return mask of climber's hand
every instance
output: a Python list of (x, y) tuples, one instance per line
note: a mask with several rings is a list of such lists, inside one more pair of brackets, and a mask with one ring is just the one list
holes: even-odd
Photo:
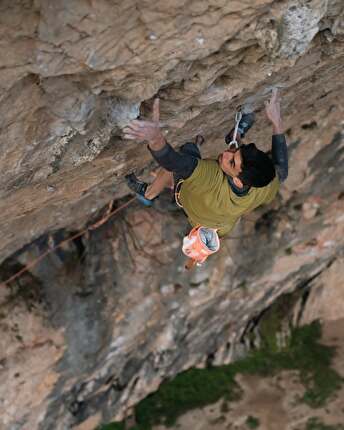
[(153, 106), (153, 121), (141, 120), (134, 120), (130, 122), (128, 126), (124, 128), (124, 138), (132, 140), (144, 141), (148, 141), (150, 148), (154, 150), (158, 150), (162, 148), (165, 144), (165, 140), (163, 135), (160, 129), (160, 106), (159, 99), (155, 98)]
[(275, 88), (274, 87), (270, 100), (265, 102), (265, 108), (266, 114), (268, 118), (271, 122), (273, 126), (273, 128), (274, 134), (278, 134), (283, 133), (282, 126), (282, 121), (280, 111), (280, 100), (278, 92), (279, 91)]

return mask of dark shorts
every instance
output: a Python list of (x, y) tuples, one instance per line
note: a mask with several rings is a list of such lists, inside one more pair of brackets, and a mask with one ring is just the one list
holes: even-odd
[[(183, 145), (182, 146), (179, 150), (180, 153), (190, 155), (194, 158), (200, 159), (202, 158), (201, 155), (200, 151), (198, 147), (195, 143), (191, 142), (188, 142)], [(175, 186), (182, 178), (176, 174), (174, 174), (173, 177)]]
[[(202, 159), (200, 151), (198, 147), (195, 143), (191, 142), (187, 142), (179, 149), (179, 153), (190, 155), (194, 158), (199, 159)], [(181, 185), (184, 179), (180, 176), (179, 177), (177, 173), (173, 175), (174, 183), (174, 195), (175, 203), (180, 207), (182, 207), (180, 203), (177, 202), (177, 197), (180, 191)]]

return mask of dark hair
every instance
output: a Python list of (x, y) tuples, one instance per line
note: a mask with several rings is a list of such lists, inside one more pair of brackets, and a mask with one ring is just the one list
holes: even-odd
[(274, 179), (275, 175), (275, 169), (272, 161), (268, 155), (264, 152), (258, 149), (254, 143), (249, 143), (251, 144), (241, 146), (242, 164), (242, 170), (238, 176), (238, 178), (242, 181), (244, 185), (249, 186), (258, 187), (263, 187), (267, 185)]

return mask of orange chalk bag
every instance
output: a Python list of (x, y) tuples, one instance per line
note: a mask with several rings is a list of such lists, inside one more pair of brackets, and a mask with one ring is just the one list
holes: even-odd
[(219, 250), (220, 246), (220, 241), (216, 229), (203, 227), (199, 225), (193, 228), (188, 235), (184, 237), (183, 242), (182, 251), (189, 259), (185, 266), (188, 269), (192, 267), (196, 264), (200, 264), (204, 263), (208, 256), (213, 254)]

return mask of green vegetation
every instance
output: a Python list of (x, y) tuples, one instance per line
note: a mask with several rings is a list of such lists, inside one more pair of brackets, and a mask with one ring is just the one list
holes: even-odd
[(245, 280), (243, 280), (238, 286), (237, 288), (244, 289), (242, 290), (247, 290), (247, 281)]
[[(275, 312), (270, 325), (266, 324), (265, 340), (260, 350), (254, 351), (244, 359), (229, 365), (199, 369), (190, 369), (176, 376), (173, 380), (162, 383), (158, 391), (152, 394), (140, 402), (135, 409), (136, 420), (137, 424), (132, 430), (150, 430), (154, 424), (164, 423), (168, 426), (173, 425), (178, 417), (189, 410), (214, 403), (223, 398), (227, 401), (239, 399), (242, 391), (234, 379), (236, 374), (259, 374), (263, 376), (273, 375), (283, 369), (298, 370), (301, 382), (305, 387), (305, 392), (301, 400), (313, 408), (323, 406), (326, 402), (341, 385), (343, 380), (330, 366), (334, 353), (334, 348), (317, 343), (321, 334), (321, 328), (318, 322), (292, 330), (288, 343), (284, 349), (278, 351), (272, 339), (273, 328), (278, 329), (280, 325)], [(103, 426), (100, 430), (123, 430), (119, 422), (116, 427)], [(307, 430), (323, 430), (311, 423)], [(251, 426), (256, 418), (251, 417)]]
[(240, 397), (240, 389), (234, 380), (235, 372), (231, 370), (228, 366), (223, 366), (206, 369), (191, 369), (178, 375), (172, 380), (162, 384), (157, 392), (149, 396), (137, 405), (136, 410), (136, 420), (142, 430), (149, 430), (153, 424), (162, 422), (168, 426), (173, 425), (179, 416), (191, 409), (205, 406), (214, 403), (222, 398), (229, 400), (234, 400)]
[(329, 425), (323, 424), (318, 418), (312, 417), (314, 418), (310, 418), (307, 422), (305, 430), (344, 430), (344, 425), (340, 424), (336, 425)]
[(288, 255), (292, 255), (293, 251), (292, 247), (287, 247), (285, 250), (285, 254)]
[[(283, 331), (283, 325), (285, 326), (284, 331), (291, 331), (287, 328), (290, 326), (289, 317), (290, 310), (294, 308), (295, 304), (302, 294), (295, 292), (292, 294), (284, 294), (266, 310), (260, 319), (259, 324), (259, 331), (261, 339), (261, 348), (265, 351), (278, 352), (281, 346), (277, 344), (277, 334)], [(289, 341), (290, 336), (289, 334), (288, 339)]]
[(255, 429), (259, 427), (260, 423), (258, 419), (252, 416), (249, 416), (246, 421), (246, 424), (249, 429)]
[(243, 373), (260, 374), (264, 376), (270, 375), (284, 369), (291, 370), (298, 370), (301, 382), (305, 387), (305, 392), (301, 400), (314, 408), (323, 406), (336, 390), (341, 386), (343, 379), (335, 370), (330, 367), (333, 356), (335, 351), (333, 347), (324, 346), (318, 343), (321, 333), (320, 323), (316, 323), (293, 330), (290, 337), (289, 344), (286, 349), (276, 352), (265, 347), (255, 352), (246, 358), (232, 365), (236, 370), (237, 373)]
[(124, 423), (110, 423), (112, 424), (108, 424), (101, 427), (101, 430), (126, 430)]

